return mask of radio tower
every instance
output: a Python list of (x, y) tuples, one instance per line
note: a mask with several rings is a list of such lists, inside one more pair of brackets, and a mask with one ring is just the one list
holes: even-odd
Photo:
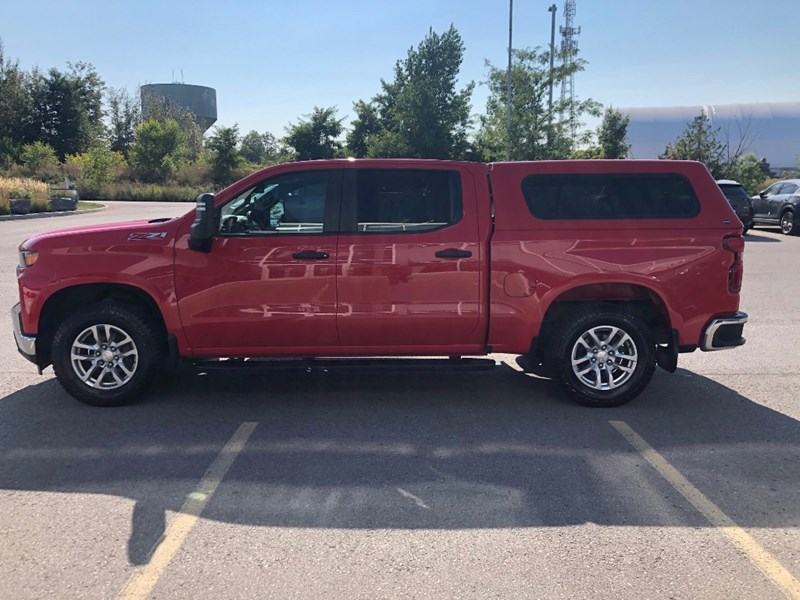
[[(581, 27), (574, 27), (574, 19), (576, 12), (576, 0), (565, 0), (564, 14), (565, 20), (565, 25), (560, 27), (560, 31), (562, 38), (561, 43), (562, 61), (565, 68), (572, 65), (577, 55), (578, 48), (577, 37), (581, 31)], [(574, 74), (570, 74), (568, 77), (562, 80), (561, 95), (562, 106), (565, 101), (569, 98), (570, 102), (569, 114), (571, 134), (574, 143), (576, 136), (576, 128), (574, 108), (574, 100), (575, 96), (574, 85)]]

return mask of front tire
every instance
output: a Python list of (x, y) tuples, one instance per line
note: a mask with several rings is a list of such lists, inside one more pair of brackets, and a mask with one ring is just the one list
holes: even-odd
[(553, 353), (552, 361), (556, 378), (565, 392), (582, 405), (592, 407), (613, 407), (622, 405), (636, 398), (644, 389), (652, 378), (656, 366), (655, 345), (652, 334), (644, 322), (634, 313), (612, 306), (601, 306), (594, 308), (588, 308), (570, 313), (562, 318), (553, 340)]
[(105, 301), (83, 308), (68, 317), (58, 328), (53, 337), (51, 354), (55, 374), (63, 388), (76, 399), (93, 406), (118, 406), (127, 403), (142, 393), (158, 371), (164, 356), (163, 337), (158, 326), (137, 308), (121, 302)]

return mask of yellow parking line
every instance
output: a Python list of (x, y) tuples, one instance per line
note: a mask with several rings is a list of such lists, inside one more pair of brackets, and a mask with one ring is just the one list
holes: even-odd
[(680, 493), (713, 525), (719, 529), (756, 567), (780, 589), (786, 597), (795, 600), (800, 600), (800, 582), (765, 549), (731, 519), (718, 507), (695, 487), (674, 467), (629, 426), (623, 421), (609, 421), (612, 426)]
[(134, 572), (118, 596), (118, 600), (143, 600), (147, 598), (175, 554), (185, 540), (232, 464), (243, 448), (256, 426), (256, 422), (243, 422), (210, 466), (193, 493), (189, 495), (181, 509), (152, 550), (149, 562), (140, 569)]

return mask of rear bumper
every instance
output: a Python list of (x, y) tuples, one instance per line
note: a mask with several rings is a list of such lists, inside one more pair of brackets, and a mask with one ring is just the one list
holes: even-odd
[(31, 336), (24, 333), (22, 329), (21, 318), (21, 308), (19, 302), (11, 309), (11, 314), (15, 341), (19, 352), (27, 359), (37, 365), (36, 346), (36, 336)]
[(738, 312), (733, 315), (718, 317), (713, 319), (706, 327), (703, 334), (701, 342), (701, 349), (704, 351), (713, 351), (727, 349), (737, 347), (744, 344), (745, 340), (742, 336), (743, 328), (748, 320), (748, 315), (742, 312)]

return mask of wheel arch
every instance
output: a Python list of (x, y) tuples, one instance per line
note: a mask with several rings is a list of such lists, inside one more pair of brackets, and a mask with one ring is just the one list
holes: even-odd
[(579, 283), (555, 296), (545, 308), (539, 330), (531, 343), (531, 352), (543, 359), (541, 349), (547, 345), (547, 341), (553, 334), (560, 320), (583, 305), (595, 306), (599, 303), (610, 305), (623, 306), (641, 318), (649, 327), (657, 343), (668, 343), (672, 330), (676, 324), (668, 305), (661, 294), (649, 286), (632, 282), (610, 282), (606, 283)]
[(69, 286), (55, 292), (47, 298), (40, 311), (37, 338), (37, 362), (40, 370), (51, 364), (51, 345), (54, 334), (64, 316), (77, 308), (106, 300), (114, 300), (138, 307), (148, 317), (154, 321), (166, 339), (167, 329), (164, 317), (155, 300), (149, 292), (134, 285), (118, 283), (89, 283)]

